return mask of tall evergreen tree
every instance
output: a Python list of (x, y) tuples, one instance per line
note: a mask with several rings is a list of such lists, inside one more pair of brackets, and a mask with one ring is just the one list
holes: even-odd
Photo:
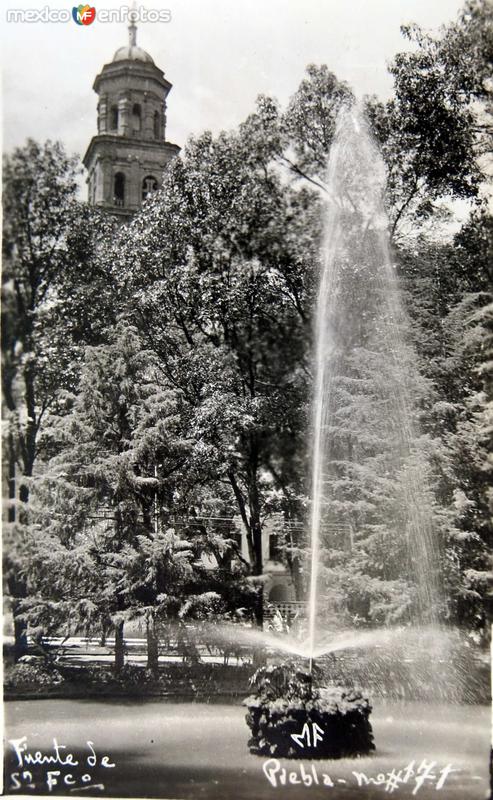
[(24, 578), (26, 543), (29, 536), (27, 506), (36, 462), (43, 453), (42, 433), (46, 414), (60, 409), (60, 398), (64, 390), (73, 389), (78, 380), (80, 331), (72, 336), (70, 321), (82, 285), (91, 285), (95, 276), (91, 270), (96, 238), (94, 230), (98, 215), (76, 200), (77, 160), (68, 157), (59, 143), (46, 142), (43, 146), (29, 139), (26, 145), (5, 158), (3, 176), (3, 205), (4, 211), (2, 291), (2, 381), (5, 428), (4, 454), (9, 483), (8, 525), (5, 530), (5, 577), (13, 608), (17, 656), (21, 654), (24, 623), (16, 610), (27, 592)]

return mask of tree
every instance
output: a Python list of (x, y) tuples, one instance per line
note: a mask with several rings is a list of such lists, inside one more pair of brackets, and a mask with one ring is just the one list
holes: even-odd
[[(67, 156), (59, 143), (47, 142), (42, 146), (29, 139), (25, 147), (17, 149), (5, 159), (3, 196), (4, 216), (3, 250), (2, 379), (5, 427), (5, 449), (9, 479), (9, 506), (5, 545), (5, 575), (13, 601), (17, 656), (22, 652), (20, 640), (24, 625), (16, 613), (17, 601), (27, 593), (22, 579), (22, 562), (13, 563), (11, 559), (16, 539), (25, 537), (18, 527), (26, 524), (27, 504), (35, 466), (41, 448), (40, 433), (47, 413), (57, 408), (62, 390), (75, 387), (79, 370), (77, 337), (73, 336), (70, 322), (80, 287), (95, 278), (89, 267), (95, 244), (93, 228), (96, 218), (89, 208), (76, 200), (76, 160)], [(73, 291), (70, 304), (64, 302)]]
[(491, 116), (491, 65), (493, 57), (493, 14), (488, 0), (470, 0), (460, 13), (457, 22), (441, 29), (438, 37), (423, 33), (416, 24), (402, 27), (403, 34), (417, 46), (413, 51), (397, 54), (389, 69), (394, 78), (394, 97), (385, 104), (373, 98), (367, 99), (367, 110), (388, 167), (388, 199), (393, 235), (398, 238), (418, 228), (420, 223), (434, 217), (436, 227), (437, 212), (447, 216), (447, 209), (439, 202), (444, 199), (462, 198), (477, 201), (481, 183), (487, 175), (491, 158), (493, 135)]
[[(57, 603), (59, 609), (72, 605), (68, 623), (72, 630), (89, 630), (96, 624), (104, 629), (111, 625), (115, 632), (115, 671), (118, 675), (124, 663), (124, 623), (129, 620), (142, 620), (146, 624), (149, 668), (156, 674), (158, 666), (158, 629), (168, 619), (178, 619), (180, 614), (203, 614), (214, 585), (216, 600), (221, 604), (224, 580), (235, 581), (237, 594), (241, 595), (242, 569), (233, 564), (234, 543), (209, 531), (199, 535), (188, 525), (176, 525), (193, 502), (194, 485), (200, 479), (191, 457), (192, 447), (186, 432), (189, 422), (189, 411), (178, 391), (160, 386), (155, 356), (143, 348), (137, 333), (120, 320), (105, 344), (85, 348), (85, 361), (77, 394), (71, 399), (72, 409), (62, 418), (53, 418), (52, 439), (57, 442), (57, 454), (47, 463), (45, 473), (37, 479), (30, 524), (37, 537), (30, 556), (30, 581), (33, 597), (23, 608), (31, 627), (42, 629), (51, 615), (50, 626), (61, 623), (60, 614), (53, 613)], [(215, 556), (217, 567), (209, 576), (202, 560), (207, 554)], [(185, 602), (190, 604), (193, 597), (193, 610), (182, 611)]]
[[(163, 377), (182, 392), (193, 411), (190, 429), (196, 458), (216, 480), (226, 482), (244, 523), (254, 575), (262, 575), (262, 533), (266, 494), (283, 470), (284, 454), (293, 451), (303, 424), (303, 358), (307, 321), (304, 311), (305, 283), (311, 279), (304, 268), (312, 252), (303, 252), (297, 237), (305, 195), (286, 195), (276, 171), (259, 145), (253, 147), (250, 132), (256, 120), (248, 120), (238, 134), (221, 134), (216, 141), (208, 134), (190, 143), (182, 160), (176, 160), (168, 171), (162, 193), (146, 207), (129, 230), (127, 257), (134, 293), (129, 306), (132, 320), (158, 358)], [(261, 621), (262, 607), (260, 592), (256, 618)]]
[(284, 148), (293, 147), (297, 161), (291, 161), (284, 152), (282, 159), (288, 164), (293, 173), (301, 177), (308, 176), (324, 180), (328, 154), (334, 138), (338, 113), (344, 107), (351, 106), (354, 102), (354, 96), (350, 88), (346, 83), (339, 81), (326, 65), (317, 66), (312, 64), (306, 67), (306, 76), (292, 97), (281, 120), (281, 129), (284, 134)]
[[(312, 309), (319, 271), (329, 148), (333, 145), (340, 108), (353, 102), (352, 91), (324, 66), (311, 66), (284, 113), (266, 96), (236, 132), (195, 137), (168, 169), (162, 188), (112, 243), (101, 219), (91, 232), (92, 211), (74, 202), (74, 165), (57, 145), (29, 145), (6, 162), (4, 390), (10, 423), (11, 478), (18, 459), (24, 479), (10, 488), (26, 507), (30, 484), (36, 485), (35, 517), (16, 519), (18, 544), (10, 548), (24, 583), (10, 590), (37, 595), (28, 612), (33, 623), (56, 617), (70, 596), (80, 603), (79, 624), (116, 622), (123, 645), (123, 620), (139, 614), (148, 621), (149, 667), (156, 669), (156, 622), (168, 616), (231, 612), (226, 596), (236, 581), (242, 586), (234, 601), (249, 603), (246, 570), (230, 533), (199, 521), (205, 510), (241, 517), (248, 543), (257, 622), (262, 623), (262, 553), (266, 519), (281, 514), (297, 520), (307, 505), (306, 437), (311, 386)], [(396, 91), (388, 104), (369, 97), (365, 108), (388, 169), (387, 206), (410, 320), (405, 332), (418, 352), (417, 367), (398, 376), (412, 400), (410, 414), (423, 425), (423, 435), (409, 435), (405, 454), (399, 444), (397, 411), (384, 415), (395, 370), (388, 362), (389, 335), (384, 335), (374, 259), (379, 235), (367, 225), (351, 253), (342, 254), (347, 281), (340, 305), (340, 355), (334, 384), (337, 403), (330, 423), (333, 449), (326, 478), (332, 498), (326, 509), (328, 526), (346, 520), (357, 534), (351, 553), (331, 542), (324, 567), (327, 593), (365, 620), (404, 619), (418, 597), (398, 534), (410, 524), (403, 511), (415, 475), (429, 475), (438, 493), (424, 492), (423, 508), (434, 522), (438, 540), (446, 540), (445, 566), (451, 618), (481, 626), (487, 536), (484, 465), (488, 407), (484, 389), (489, 267), (484, 256), (492, 221), (478, 210), (454, 241), (444, 241), (442, 227), (430, 237), (424, 222), (445, 220), (455, 197), (479, 204), (491, 143), (491, 11), (486, 3), (475, 0), (434, 38), (410, 26), (403, 33), (415, 43), (414, 52), (398, 54), (391, 67)], [(53, 594), (42, 567), (51, 550), (60, 567)], [(302, 542), (293, 541), (286, 550), (295, 572)], [(218, 569), (206, 571), (198, 553), (213, 555)], [(359, 276), (364, 268), (371, 287), (365, 295)], [(58, 517), (50, 518), (49, 496), (55, 497)], [(411, 349), (402, 348), (402, 363), (411, 364)], [(87, 522), (107, 507), (103, 521)]]
[[(417, 46), (415, 50), (397, 54), (390, 67), (394, 82), (394, 95), (386, 104), (375, 97), (365, 98), (364, 106), (388, 168), (387, 201), (392, 237), (397, 240), (414, 233), (428, 221), (449, 220), (450, 212), (446, 202), (458, 197), (475, 203), (481, 195), (481, 182), (487, 178), (491, 165), (493, 128), (491, 120), (491, 68), (493, 48), (493, 17), (489, 0), (470, 0), (460, 13), (457, 22), (442, 28), (437, 36), (426, 34), (415, 25), (403, 26), (402, 33)], [(337, 115), (341, 107), (353, 105), (355, 99), (349, 87), (334, 76), (326, 66), (308, 65), (306, 75), (283, 115), (271, 98), (259, 97), (257, 115), (259, 126), (271, 144), (271, 156), (290, 169), (291, 174), (324, 190), (328, 154), (333, 140)]]
[[(134, 451), (134, 438), (142, 413), (153, 400), (152, 365), (134, 332), (120, 323), (110, 336), (108, 344), (86, 348), (85, 363), (72, 411), (57, 423), (60, 452), (51, 462), (50, 469), (55, 469), (56, 490), (50, 476), (49, 482), (51, 489), (60, 499), (60, 507), (56, 511), (62, 521), (62, 530), (68, 526), (71, 547), (66, 556), (77, 561), (78, 553), (95, 565), (93, 574), (101, 577), (102, 587), (97, 604), (100, 621), (112, 620), (115, 630), (115, 668), (117, 673), (123, 664), (123, 622), (132, 604), (125, 568), (133, 563), (135, 543), (143, 536), (150, 535), (153, 529), (152, 508), (158, 482), (153, 470), (156, 463), (155, 454), (159, 446), (164, 447), (171, 434), (167, 429), (176, 413), (172, 398), (162, 397), (160, 428), (162, 439), (153, 442), (153, 459), (140, 442), (138, 449)], [(183, 457), (183, 443), (178, 441), (168, 459), (180, 463)], [(81, 524), (79, 505), (86, 507), (86, 520)], [(55, 517), (51, 526), (60, 533), (60, 521)], [(78, 586), (69, 585), (69, 594), (80, 591)], [(99, 525), (96, 518), (103, 516)], [(93, 587), (90, 576), (88, 586)]]
[(491, 295), (491, 217), (484, 212), (474, 216), (465, 224), (452, 243), (431, 246), (422, 242), (417, 252), (402, 251), (400, 255), (401, 267), (407, 290), (408, 306), (414, 318), (414, 341), (419, 355), (421, 372), (435, 385), (432, 400), (424, 410), (423, 423), (436, 443), (432, 458), (437, 484), (437, 497), (443, 512), (447, 538), (444, 576), (449, 602), (448, 618), (470, 629), (484, 631), (489, 563), (489, 544), (492, 534), (488, 502), (489, 473), (488, 468), (488, 394), (483, 380), (488, 373), (488, 305)]

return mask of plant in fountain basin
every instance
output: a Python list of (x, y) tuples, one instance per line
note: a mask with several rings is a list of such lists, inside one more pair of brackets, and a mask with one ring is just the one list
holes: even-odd
[(296, 758), (338, 758), (343, 756), (369, 754), (374, 748), (372, 729), (369, 720), (372, 704), (358, 691), (335, 686), (325, 687), (313, 685), (320, 672), (314, 667), (311, 674), (305, 671), (305, 666), (293, 660), (286, 663), (262, 667), (256, 671), (249, 684), (257, 691), (244, 702), (248, 709), (246, 720), (252, 733), (249, 743), (250, 752), (259, 755)]

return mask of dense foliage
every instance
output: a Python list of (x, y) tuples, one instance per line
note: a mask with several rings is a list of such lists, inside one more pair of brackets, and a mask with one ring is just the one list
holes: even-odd
[(369, 754), (374, 748), (372, 728), (369, 719), (371, 708), (369, 701), (357, 690), (345, 690), (338, 687), (321, 688), (316, 686), (312, 676), (295, 664), (288, 663), (280, 665), (259, 668), (250, 681), (256, 693), (243, 701), (248, 709), (246, 720), (252, 734), (249, 744), (250, 752), (258, 755), (297, 758), (337, 758), (345, 756)]
[[(149, 669), (157, 670), (159, 635), (168, 622), (242, 615), (262, 624), (263, 549), (268, 519), (304, 520), (308, 503), (307, 441), (312, 378), (312, 311), (319, 267), (325, 168), (340, 106), (353, 101), (352, 91), (324, 66), (311, 66), (284, 113), (272, 98), (260, 97), (255, 111), (233, 132), (194, 137), (166, 171), (162, 190), (148, 200), (129, 225), (119, 229), (76, 198), (76, 166), (59, 144), (30, 142), (6, 158), (4, 176), (4, 231), (3, 384), (9, 501), (5, 545), (7, 595), (15, 618), (18, 656), (26, 623), (40, 640), (47, 632), (115, 631), (117, 671), (122, 670), (124, 623), (137, 618), (147, 627)], [(377, 399), (388, 377), (377, 330), (370, 334), (376, 297), (363, 293), (356, 279), (364, 261), (353, 253), (354, 284), (347, 287), (353, 315), (369, 328), (363, 347), (347, 342), (331, 433), (340, 451), (331, 481), (333, 529), (344, 518), (358, 534), (350, 547), (327, 537), (325, 567), (332, 602), (344, 620), (361, 625), (410, 620), (414, 579), (405, 568), (401, 512), (406, 469), (427, 478), (426, 512), (441, 552), (442, 617), (484, 634), (490, 543), (488, 440), (491, 436), (491, 284), (492, 226), (485, 189), (492, 151), (491, 101), (492, 13), (488, 2), (470, 0), (458, 19), (433, 37), (412, 26), (403, 30), (415, 49), (397, 55), (391, 67), (395, 91), (388, 103), (367, 97), (365, 111), (388, 168), (386, 205), (409, 326), (407, 355), (417, 379), (406, 387), (421, 432), (415, 443), (416, 459), (390, 475), (386, 466), (394, 435)], [(299, 569), (307, 545), (299, 533), (284, 539), (282, 524), (278, 539), (301, 599), (306, 574)], [(247, 554), (238, 545), (238, 530), (246, 536)]]

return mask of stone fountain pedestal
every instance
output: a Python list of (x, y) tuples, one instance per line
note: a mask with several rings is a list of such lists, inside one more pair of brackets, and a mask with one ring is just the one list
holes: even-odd
[(368, 754), (375, 749), (369, 716), (371, 712), (370, 702), (361, 692), (340, 687), (318, 687), (311, 675), (292, 665), (277, 665), (258, 669), (251, 681), (257, 692), (243, 701), (249, 710), (245, 718), (252, 733), (248, 745), (251, 753), (268, 757), (307, 758), (313, 759), (336, 758)]

